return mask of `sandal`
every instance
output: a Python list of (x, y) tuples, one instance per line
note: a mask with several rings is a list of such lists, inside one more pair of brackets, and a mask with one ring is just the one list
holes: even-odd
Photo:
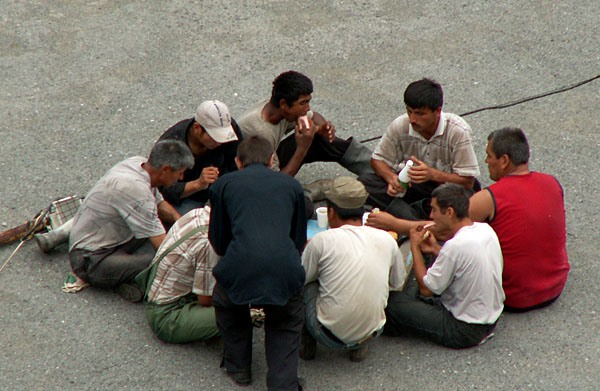
[(68, 273), (62, 286), (61, 290), (66, 293), (75, 293), (80, 291), (90, 285), (89, 284), (72, 273)]

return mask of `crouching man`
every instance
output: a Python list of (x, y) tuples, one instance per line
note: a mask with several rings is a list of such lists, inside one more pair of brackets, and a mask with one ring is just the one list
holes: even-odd
[(163, 223), (172, 224), (181, 216), (162, 196), (158, 190), (157, 186), (170, 186), (182, 177), (184, 171), (193, 166), (194, 162), (190, 149), (180, 141), (166, 140), (155, 144), (148, 159), (138, 156), (130, 158), (114, 166), (94, 186), (86, 196), (73, 221), (70, 236), (69, 258), (73, 274), (69, 276), (63, 287), (63, 291), (76, 292), (89, 284), (96, 287), (117, 289), (117, 292), (130, 301), (140, 301), (143, 293), (132, 281), (135, 276), (149, 265), (165, 236), (165, 229)]
[(302, 289), (305, 281), (300, 254), (306, 242), (306, 227), (304, 195), (301, 186), (293, 177), (270, 170), (274, 158), (272, 145), (268, 140), (258, 136), (250, 136), (241, 142), (237, 150), (236, 164), (239, 170), (219, 178), (209, 189), (211, 208), (209, 239), (216, 253), (222, 256), (213, 273), (217, 281), (213, 296), (217, 324), (224, 343), (222, 366), (228, 375), (240, 386), (248, 386), (252, 380), (251, 372), (253, 327), (249, 307), (263, 308), (265, 313), (265, 351), (267, 362), (267, 386), (269, 390), (285, 391), (300, 390), (297, 373), (300, 338), (304, 315), (304, 305), (302, 301)]
[(308, 244), (303, 253), (302, 262), (306, 272), (304, 299), (307, 311), (300, 352), (300, 357), (308, 361), (316, 356), (316, 341), (329, 348), (350, 350), (351, 361), (361, 361), (366, 355), (366, 343), (372, 338), (380, 335), (386, 322), (385, 309), (389, 291), (401, 289), (406, 276), (406, 270), (396, 241), (385, 231), (361, 225), (365, 202), (368, 196), (363, 184), (354, 178), (340, 177), (333, 181), (331, 189), (325, 192), (328, 208), (328, 219), (331, 229), (317, 234)]
[(160, 340), (170, 343), (183, 343), (206, 340), (218, 335), (214, 309), (211, 302), (212, 294), (216, 281), (211, 272), (219, 259), (208, 241), (208, 228), (210, 213), (210, 206), (192, 210), (179, 219), (171, 228), (159, 249), (149, 269), (140, 275), (141, 285), (146, 285), (146, 313), (149, 324), (153, 331)]
[[(402, 329), (411, 329), (422, 333), (435, 342), (451, 348), (465, 348), (480, 344), (490, 337), (503, 310), (504, 293), (502, 287), (502, 254), (497, 236), (489, 224), (473, 222), (468, 216), (469, 194), (465, 188), (456, 184), (445, 184), (435, 189), (432, 194), (432, 208), (430, 217), (435, 224), (430, 233), (421, 226), (412, 228), (409, 232), (416, 284), (409, 282), (404, 292), (391, 292), (386, 313), (388, 321), (385, 328), (386, 334), (397, 335)], [(426, 269), (423, 253), (431, 253), (436, 257), (431, 267)], [(442, 246), (438, 245), (438, 240), (446, 241)], [(434, 299), (433, 295), (441, 295)]]

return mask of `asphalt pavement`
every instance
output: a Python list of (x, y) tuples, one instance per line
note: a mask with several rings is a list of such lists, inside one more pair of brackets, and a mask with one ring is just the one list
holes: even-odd
[[(488, 1), (464, 0), (419, 2), (397, 1), (182, 1), (32, 1), (2, 0), (0, 6), (0, 230), (23, 223), (59, 195), (85, 194), (109, 167), (129, 156), (146, 155), (159, 135), (179, 120), (191, 117), (200, 101), (216, 98), (227, 103), (236, 118), (253, 103), (269, 96), (273, 77), (292, 68), (311, 76), (315, 87), (312, 107), (336, 124), (338, 136), (364, 139), (381, 135), (392, 120), (403, 112), (402, 94), (408, 82), (432, 76), (445, 87), (445, 111), (461, 113), (554, 90), (600, 74), (600, 2), (589, 0), (557, 1)], [(487, 133), (504, 126), (520, 126), (528, 135), (532, 151), (531, 168), (556, 175), (565, 189), (569, 256), (572, 268), (562, 297), (549, 308), (524, 314), (502, 315), (494, 339), (480, 347), (463, 350), (446, 349), (421, 339), (381, 337), (373, 342), (367, 360), (352, 364), (344, 353), (320, 348), (315, 361), (301, 362), (299, 370), (308, 390), (596, 390), (600, 388), (600, 328), (598, 299), (600, 275), (597, 246), (599, 233), (600, 84), (600, 79), (572, 90), (505, 109), (485, 111), (464, 118), (472, 125), (483, 185), (490, 184), (484, 160)], [(26, 243), (0, 275), (0, 390), (103, 389), (178, 389), (224, 390), (237, 389), (219, 368), (219, 344), (168, 345), (156, 340), (147, 326), (142, 305), (131, 304), (112, 293), (89, 288), (77, 294), (64, 294), (59, 288), (69, 268), (66, 248), (42, 255), (34, 243)], [(348, 174), (344, 169), (328, 162), (305, 166), (296, 177), (302, 182)], [(265, 389), (264, 336), (256, 329), (253, 390)], [(15, 248), (15, 244), (0, 247), (2, 264)]]

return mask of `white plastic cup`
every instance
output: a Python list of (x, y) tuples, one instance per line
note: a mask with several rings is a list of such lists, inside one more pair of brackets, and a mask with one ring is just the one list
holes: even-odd
[(365, 225), (366, 225), (366, 223), (370, 214), (370, 212), (365, 212), (362, 217), (362, 224)]
[(318, 227), (323, 228), (327, 228), (328, 226), (327, 207), (319, 207), (316, 209), (317, 221)]

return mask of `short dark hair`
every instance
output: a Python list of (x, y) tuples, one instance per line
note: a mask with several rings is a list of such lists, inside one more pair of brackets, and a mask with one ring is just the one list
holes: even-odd
[(333, 202), (326, 198), (326, 206), (333, 208), (336, 213), (342, 220), (351, 219), (362, 219), (363, 214), (366, 212), (364, 207), (348, 209), (350, 208), (342, 208)]
[(406, 106), (414, 109), (427, 107), (433, 111), (443, 106), (443, 91), (441, 85), (435, 81), (430, 79), (425, 78), (409, 84), (404, 93), (404, 102)]
[(152, 167), (157, 168), (167, 166), (174, 170), (179, 170), (183, 168), (190, 169), (194, 166), (194, 159), (190, 148), (183, 142), (179, 140), (169, 139), (156, 142), (153, 147), (148, 158), (148, 162)]
[(278, 75), (273, 82), (273, 85), (270, 102), (275, 106), (279, 108), (281, 99), (285, 100), (288, 106), (292, 106), (294, 102), (298, 100), (301, 95), (310, 95), (313, 91), (313, 85), (311, 80), (306, 76), (296, 71), (291, 70)]
[(442, 212), (445, 212), (448, 207), (452, 207), (453, 208), (458, 219), (462, 219), (468, 217), (469, 203), (469, 199), (472, 193), (470, 192), (462, 186), (454, 183), (446, 183), (436, 188), (432, 193), (432, 199), (435, 198), (439, 207)]
[(506, 127), (491, 132), (488, 136), (488, 142), (490, 142), (490, 148), (496, 157), (507, 155), (511, 162), (515, 165), (527, 164), (530, 156), (530, 153), (528, 141), (524, 133), (520, 128), (512, 127)]
[(243, 167), (253, 164), (262, 164), (267, 166), (269, 165), (269, 161), (274, 151), (274, 149), (270, 142), (266, 138), (254, 135), (248, 138), (244, 138), (239, 144), (237, 148), (237, 156)]

